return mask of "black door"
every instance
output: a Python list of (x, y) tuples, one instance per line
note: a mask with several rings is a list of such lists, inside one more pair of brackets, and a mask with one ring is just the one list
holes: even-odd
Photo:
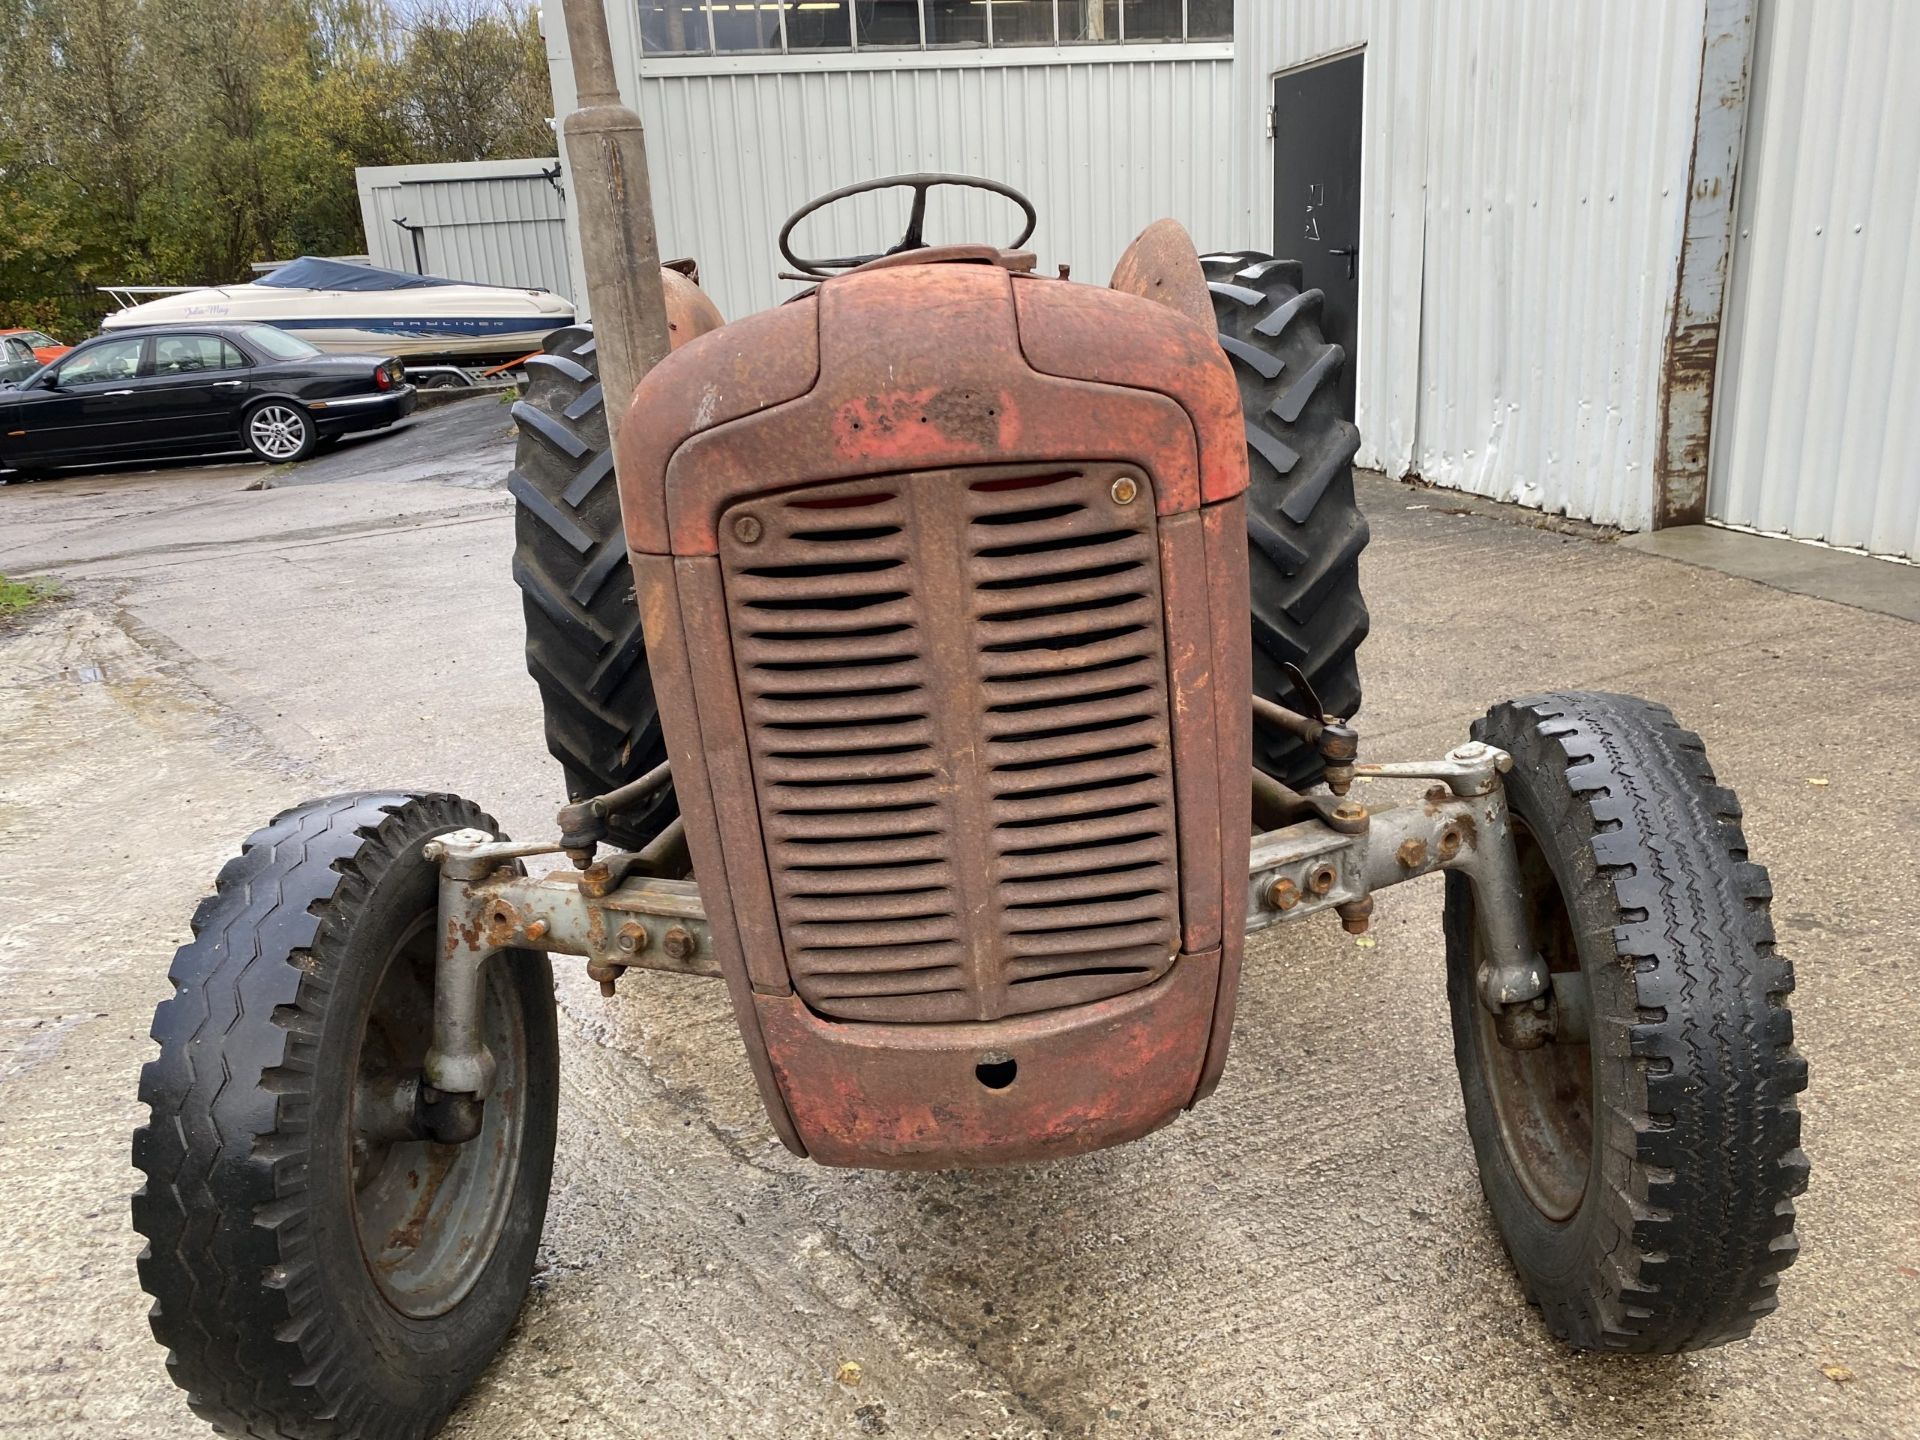
[(1328, 338), (1343, 347), (1349, 360), (1340, 371), (1341, 398), (1347, 418), (1353, 418), (1355, 393), (1364, 54), (1356, 53), (1281, 74), (1274, 79), (1273, 124), (1275, 159), (1275, 255), (1302, 262), (1305, 287), (1325, 292), (1322, 326)]
[(140, 374), (144, 340), (137, 337), (93, 341), (61, 360), (47, 381), (22, 393), (9, 438), (9, 453), (18, 459), (41, 461), (101, 452), (140, 443), (139, 426), (124, 407)]
[(240, 443), (239, 417), (248, 393), (247, 361), (234, 344), (217, 335), (183, 332), (154, 336), (150, 372), (134, 385), (135, 394), (128, 399), (129, 411), (140, 418), (143, 432), (159, 445), (202, 445), (227, 440), (237, 447)]

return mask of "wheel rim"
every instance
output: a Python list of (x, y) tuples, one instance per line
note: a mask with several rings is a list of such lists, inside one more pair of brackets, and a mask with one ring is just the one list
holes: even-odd
[(306, 422), (303, 416), (289, 406), (275, 404), (260, 407), (249, 420), (249, 439), (259, 452), (276, 461), (289, 460), (299, 453), (306, 440)]
[[(1523, 1192), (1550, 1222), (1567, 1222), (1578, 1210), (1587, 1190), (1593, 1164), (1593, 1050), (1589, 1043), (1552, 1040), (1533, 1050), (1511, 1049), (1500, 1042), (1491, 1013), (1475, 998), (1477, 1045), (1500, 1141)], [(1544, 852), (1523, 820), (1512, 816), (1531, 942), (1553, 973), (1584, 977), (1564, 897)]]
[(506, 963), (488, 963), (483, 1035), (496, 1063), (496, 1080), (484, 1106), (481, 1133), (463, 1145), (377, 1138), (386, 1098), (422, 1070), (431, 1032), (435, 924), (430, 913), (422, 916), (396, 944), (387, 961), (359, 1046), (349, 1148), (356, 1230), (366, 1269), (388, 1304), (405, 1316), (424, 1319), (444, 1314), (463, 1300), (485, 1269), (505, 1228), (522, 1151), (528, 1058), (526, 1030)]

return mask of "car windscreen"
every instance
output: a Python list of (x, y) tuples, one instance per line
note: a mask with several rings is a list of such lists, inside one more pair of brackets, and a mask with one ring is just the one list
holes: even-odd
[(294, 360), (310, 358), (320, 354), (319, 350), (294, 336), (270, 326), (248, 326), (243, 333), (250, 343), (274, 359), (283, 360)]

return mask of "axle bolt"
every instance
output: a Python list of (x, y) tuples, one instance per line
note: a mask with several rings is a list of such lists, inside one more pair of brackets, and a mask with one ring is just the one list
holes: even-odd
[(1397, 860), (1403, 868), (1410, 870), (1417, 869), (1425, 863), (1428, 854), (1426, 842), (1418, 838), (1410, 838), (1401, 844), (1397, 852)]
[(528, 925), (525, 930), (525, 937), (530, 942), (537, 942), (545, 937), (548, 932), (548, 924), (542, 920), (535, 920)]
[(597, 982), (602, 996), (610, 998), (616, 994), (616, 981), (622, 972), (622, 967), (612, 962), (593, 958), (586, 967), (588, 978)]
[(1138, 493), (1138, 483), (1130, 476), (1122, 475), (1114, 481), (1111, 487), (1111, 494), (1114, 501), (1121, 505), (1127, 505), (1134, 501)]
[(733, 521), (733, 532), (736, 539), (742, 544), (754, 544), (762, 537), (762, 526), (760, 520), (752, 514), (742, 514)]
[(629, 923), (621, 928), (616, 937), (616, 946), (624, 953), (639, 954), (649, 947), (650, 937), (645, 928), (636, 923)]
[(1358, 900), (1338, 905), (1336, 909), (1346, 933), (1357, 936), (1366, 934), (1370, 927), (1370, 919), (1374, 909), (1374, 898), (1369, 895)]
[(1282, 876), (1274, 879), (1269, 886), (1266, 893), (1267, 903), (1273, 908), (1283, 912), (1294, 907), (1299, 902), (1299, 891), (1294, 881), (1290, 877)]
[(663, 937), (663, 949), (669, 958), (676, 961), (684, 961), (693, 957), (697, 949), (697, 942), (693, 934), (683, 927), (677, 925), (670, 928)]
[(1314, 894), (1324, 896), (1331, 890), (1337, 877), (1333, 866), (1323, 864), (1315, 869), (1309, 878), (1309, 887)]

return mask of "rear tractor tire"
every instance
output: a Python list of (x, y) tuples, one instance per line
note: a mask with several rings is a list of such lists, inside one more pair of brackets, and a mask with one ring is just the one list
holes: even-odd
[(1535, 696), (1494, 707), (1472, 734), (1514, 757), (1505, 782), (1533, 945), (1553, 973), (1551, 1038), (1532, 1050), (1503, 1045), (1477, 993), (1472, 889), (1460, 875), (1448, 874), (1445, 916), (1449, 998), (1466, 1118), (1488, 1204), (1525, 1291), (1555, 1336), (1581, 1348), (1663, 1354), (1739, 1340), (1774, 1306), (1779, 1275), (1796, 1257), (1794, 1198), (1807, 1184), (1797, 1100), (1807, 1069), (1792, 1047), (1792, 965), (1775, 951), (1766, 870), (1749, 859), (1737, 798), (1717, 783), (1699, 737), (1680, 728), (1666, 707), (1619, 695), (1574, 693)]
[[(568, 798), (574, 802), (607, 792), (650, 770), (667, 757), (647, 664), (631, 566), (627, 556), (592, 331), (576, 325), (549, 336), (545, 353), (528, 360), (526, 394), (512, 408), (520, 436), (509, 488), (515, 500), (516, 546), (512, 573), (523, 595), (527, 665), (541, 692), (548, 747), (563, 769)], [(636, 810), (612, 817), (612, 840), (625, 848), (640, 848), (678, 813), (670, 787)]]
[[(1351, 467), (1360, 432), (1342, 415), (1336, 382), (1346, 354), (1325, 339), (1318, 322), (1324, 297), (1319, 290), (1303, 290), (1300, 265), (1255, 252), (1202, 257), (1221, 340), (1239, 382), (1250, 469), (1247, 512), (1253, 684), (1257, 694), (1304, 713), (1313, 708), (1294, 687), (1281, 666), (1297, 666), (1328, 712), (1350, 719), (1361, 705), (1357, 650), (1369, 631), (1369, 617), (1360, 587), (1359, 560), (1370, 534), (1355, 497)], [(1253, 765), (1299, 789), (1317, 783), (1324, 768), (1316, 752), (1294, 736), (1255, 720)]]
[(225, 1433), (304, 1440), (417, 1440), (436, 1431), (508, 1334), (527, 1290), (546, 1209), (557, 1123), (558, 1045), (550, 966), (544, 956), (510, 951), (488, 962), (483, 1034), (498, 1066), (476, 1138), (442, 1145), (422, 1118), (421, 1069), (430, 1035), (439, 871), (421, 852), (430, 837), (465, 828), (499, 831), (472, 803), (444, 794), (366, 793), (310, 802), (275, 817), (223, 869), (169, 972), (176, 992), (156, 1010), (152, 1031), (161, 1053), (142, 1070), (139, 1093), (152, 1117), (134, 1136), (133, 1159), (146, 1181), (133, 1200), (133, 1225), (149, 1242), (138, 1263), (142, 1286), (154, 1297), (150, 1324), (193, 1411)]

